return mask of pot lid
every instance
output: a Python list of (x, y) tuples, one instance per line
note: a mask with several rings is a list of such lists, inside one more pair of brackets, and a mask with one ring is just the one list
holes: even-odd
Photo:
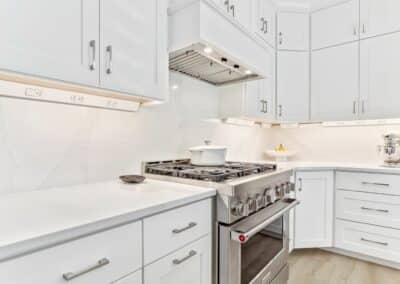
[(204, 145), (198, 146), (193, 147), (188, 150), (191, 151), (196, 151), (213, 150), (226, 150), (227, 148), (226, 146), (222, 146), (214, 145), (211, 144), (211, 141), (207, 140), (206, 140)]

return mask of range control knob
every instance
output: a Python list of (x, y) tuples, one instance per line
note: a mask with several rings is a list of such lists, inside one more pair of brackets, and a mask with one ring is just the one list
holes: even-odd
[(280, 199), (282, 196), (282, 188), (281, 186), (277, 186), (275, 187), (276, 199)]
[(261, 209), (266, 205), (265, 201), (265, 197), (259, 194), (257, 194), (255, 198), (256, 202), (256, 211), (260, 210)]
[(244, 204), (240, 201), (237, 202), (233, 205), (231, 210), (233, 215), (236, 216), (243, 216), (244, 212)]
[(265, 195), (265, 204), (268, 205), (275, 202), (276, 198), (275, 191), (270, 188), (268, 188), (267, 190), (266, 188)]
[(248, 198), (248, 199), (246, 203), (245, 210), (247, 206), (248, 212), (248, 214), (246, 216), (256, 211), (257, 209), (256, 203), (256, 199), (255, 197), (252, 197)]

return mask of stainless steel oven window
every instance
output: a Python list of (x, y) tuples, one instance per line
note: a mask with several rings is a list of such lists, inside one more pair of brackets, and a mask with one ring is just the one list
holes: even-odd
[(284, 218), (282, 217), (266, 227), (254, 236), (247, 242), (241, 246), (241, 284), (248, 284), (278, 255), (285, 249), (284, 238)]

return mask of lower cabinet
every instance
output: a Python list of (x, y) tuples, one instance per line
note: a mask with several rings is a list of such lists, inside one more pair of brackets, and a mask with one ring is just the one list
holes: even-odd
[(212, 280), (211, 273), (212, 269), (211, 256), (211, 235), (207, 235), (199, 240), (151, 264), (144, 268), (144, 284), (151, 284), (211, 284)]
[(322, 171), (318, 172), (296, 172), (296, 198), (301, 202), (295, 209), (294, 224), (294, 248), (301, 248), (332, 247), (333, 243), (333, 228), (334, 180), (334, 175), (333, 171)]

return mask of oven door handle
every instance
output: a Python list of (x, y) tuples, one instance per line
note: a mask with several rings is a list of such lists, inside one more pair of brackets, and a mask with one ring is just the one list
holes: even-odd
[(255, 226), (249, 230), (245, 232), (241, 232), (233, 230), (231, 232), (231, 239), (238, 242), (242, 243), (246, 243), (250, 238), (257, 234), (261, 231), (266, 227), (298, 205), (301, 202), (297, 200), (295, 201), (294, 201), (289, 205), (276, 213), (269, 218)]

